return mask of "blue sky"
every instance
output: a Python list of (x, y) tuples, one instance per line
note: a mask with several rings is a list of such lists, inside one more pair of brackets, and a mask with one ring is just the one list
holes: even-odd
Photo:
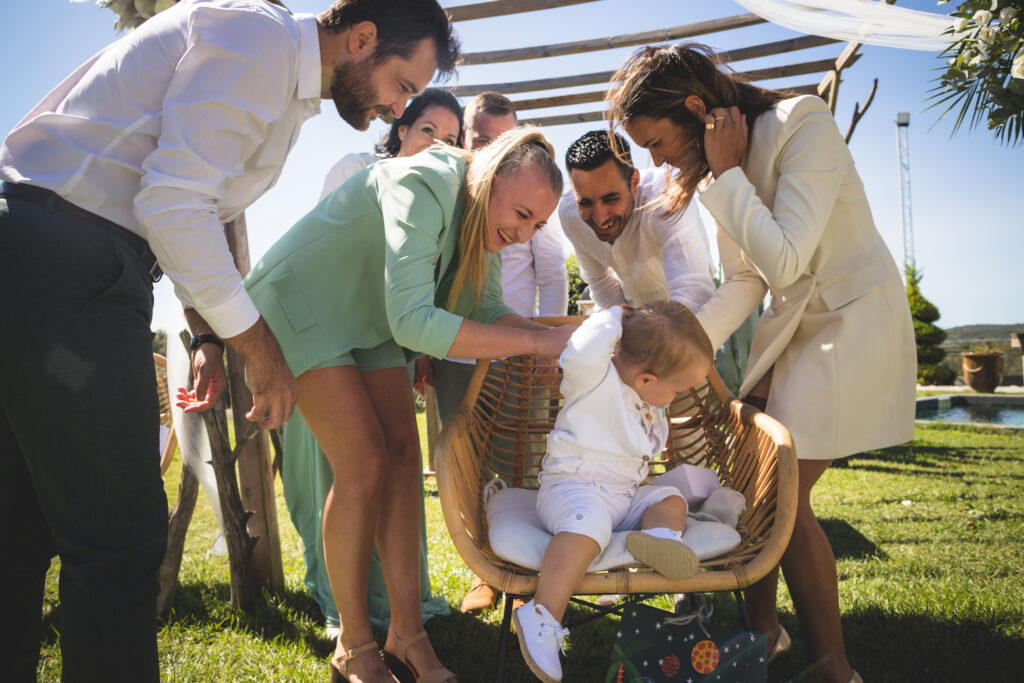
[[(899, 263), (904, 259), (900, 218), (895, 115), (910, 112), (910, 149), (915, 256), (924, 273), (923, 292), (940, 308), (942, 327), (976, 323), (1016, 323), (1024, 321), (1024, 288), (1019, 280), (1024, 249), (1024, 222), (1020, 208), (1024, 147), (1010, 148), (999, 145), (985, 128), (950, 137), (951, 122), (937, 122), (938, 110), (927, 110), (927, 96), (940, 61), (935, 54), (865, 46), (861, 60), (844, 74), (835, 118), (845, 133), (856, 101), (864, 102), (874, 77), (880, 79), (875, 101), (856, 129), (851, 145), (879, 229)], [(12, 75), (0, 101), (0, 134), (5, 135), (33, 105), (78, 65), (119, 35), (113, 31), (114, 14), (89, 2), (73, 4), (67, 0), (4, 2), (4, 45)], [(605, 0), (547, 11), (456, 24), (467, 52), (564, 42), (676, 26), (747, 11), (730, 0)], [(346, 126), (327, 101), (322, 114), (306, 123), (277, 185), (247, 211), (251, 253), (254, 260), (317, 201), (326, 171), (343, 153), (368, 150), (384, 130), (380, 122), (361, 134)], [(504, 82), (617, 68), (635, 47), (541, 60), (464, 67), (457, 77), (461, 84)], [(718, 50), (772, 41), (797, 35), (771, 24), (705, 36), (701, 39)], [(154, 328), (177, 328), (180, 315), (168, 282), (158, 284)], [(560, 155), (575, 138), (600, 124), (556, 126), (545, 131)], [(294, 12), (320, 12), (331, 0), (285, 0)], [(949, 11), (956, 3), (937, 7), (934, 0), (900, 0), (899, 6), (928, 11)], [(839, 45), (804, 51), (799, 58), (810, 60), (838, 55)], [(761, 84), (779, 87), (807, 83), (808, 76)], [(757, 59), (735, 64), (738, 71), (759, 66)], [(643, 151), (634, 158), (640, 167), (649, 166), (649, 159)], [(459, 1), (442, 0), (442, 5), (463, 4)]]

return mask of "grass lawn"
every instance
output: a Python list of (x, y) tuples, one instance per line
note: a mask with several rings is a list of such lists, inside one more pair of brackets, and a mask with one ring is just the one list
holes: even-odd
[[(1024, 432), (918, 427), (914, 443), (850, 458), (846, 465), (829, 469), (815, 489), (815, 508), (836, 552), (846, 645), (851, 663), (869, 681), (1018, 681), (1024, 666), (1024, 460)], [(286, 588), (280, 595), (267, 595), (253, 616), (229, 609), (228, 559), (207, 554), (218, 528), (208, 502), (202, 493), (190, 528), (173, 613), (158, 632), (162, 675), (168, 681), (326, 681), (332, 644), (325, 637), (316, 605), (304, 592), (300, 541), (288, 518), (278, 480), (278, 507)], [(428, 481), (426, 504), (431, 574), (435, 593), (444, 594), (454, 613), (428, 621), (427, 629), (442, 661), (466, 683), (492, 681), (501, 613), (496, 609), (477, 618), (456, 611), (473, 578), (448, 539), (433, 481)], [(574, 630), (564, 668), (566, 683), (604, 682), (618, 619), (607, 617)], [(49, 634), (43, 645), (38, 680), (57, 681), (60, 669), (56, 560), (48, 577), (44, 616)], [(772, 665), (770, 680), (799, 680), (804, 665), (801, 633), (784, 583), (779, 586), (780, 617), (794, 639), (794, 653)], [(739, 626), (731, 595), (715, 596), (717, 623)], [(516, 648), (509, 656), (507, 681), (533, 681)], [(169, 504), (176, 502), (181, 460), (177, 458), (166, 478)], [(667, 596), (652, 604), (671, 610)]]

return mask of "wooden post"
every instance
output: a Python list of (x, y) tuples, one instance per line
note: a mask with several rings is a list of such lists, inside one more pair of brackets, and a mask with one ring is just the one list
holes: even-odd
[[(192, 518), (197, 498), (198, 480), (189, 467), (183, 463), (177, 504), (169, 514), (169, 525), (167, 549), (158, 573), (158, 579), (160, 588), (157, 603), (157, 615), (162, 618), (168, 614), (172, 605), (177, 585), (183, 553), (183, 548), (188, 528)], [(182, 331), (180, 341), (188, 348), (189, 335)], [(189, 390), (193, 385), (192, 374), (190, 369), (188, 384)], [(175, 343), (173, 337), (168, 336), (168, 344)]]
[[(253, 574), (258, 585), (274, 590), (283, 589), (284, 582), (271, 457), (266, 434), (260, 432), (246, 445), (238, 459), (238, 476), (242, 505), (253, 513), (248, 522), (249, 534), (258, 541), (253, 549)], [(244, 416), (253, 405), (251, 392), (245, 384), (244, 363), (239, 355), (229, 348), (227, 353), (228, 379), (236, 441), (248, 431), (250, 424)], [(250, 271), (250, 262), (244, 214), (225, 225), (225, 234), (237, 268), (243, 277)]]
[(223, 402), (219, 402), (214, 408), (201, 413), (208, 432), (212, 454), (211, 462), (217, 485), (228, 550), (232, 606), (248, 611), (252, 611), (259, 586), (255, 573), (254, 550), (260, 540), (252, 536), (248, 530), (248, 523), (254, 512), (243, 507), (236, 476), (236, 465), (238, 456), (260, 429), (252, 424), (243, 432), (236, 432), (236, 441), (239, 445), (232, 451)]
[(427, 436), (428, 464), (424, 474), (426, 476), (432, 476), (436, 473), (435, 464), (435, 449), (439, 443), (439, 438), (441, 427), (436, 397), (436, 393), (434, 387), (425, 383), (424, 388), (425, 416), (426, 418)]
[(178, 502), (169, 515), (169, 526), (167, 550), (158, 573), (160, 589), (157, 602), (157, 615), (162, 618), (168, 614), (172, 605), (178, 580), (186, 535), (196, 504), (198, 488), (198, 480), (189, 468), (183, 462), (179, 491)]

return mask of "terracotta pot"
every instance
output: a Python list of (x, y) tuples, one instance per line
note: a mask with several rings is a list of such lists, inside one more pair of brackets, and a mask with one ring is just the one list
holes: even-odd
[(997, 354), (962, 352), (962, 368), (965, 381), (976, 393), (992, 393), (1002, 380), (1004, 368), (1004, 354)]

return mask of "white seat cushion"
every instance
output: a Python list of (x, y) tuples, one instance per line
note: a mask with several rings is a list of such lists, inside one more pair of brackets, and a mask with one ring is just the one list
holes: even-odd
[[(721, 487), (714, 470), (688, 465), (680, 465), (651, 481), (651, 485), (668, 485), (678, 487), (692, 510), (710, 497), (716, 512), (709, 514), (690, 514), (682, 540), (703, 560), (716, 557), (736, 547), (742, 539), (734, 527), (716, 520), (725, 518), (736, 520), (745, 508), (745, 501), (739, 492)], [(485, 494), (485, 505), (489, 528), (490, 547), (499, 557), (524, 568), (539, 570), (548, 544), (553, 536), (544, 529), (536, 509), (537, 490), (489, 487)], [(591, 573), (637, 563), (626, 549), (625, 539), (629, 531), (612, 532), (610, 543), (588, 568)]]

